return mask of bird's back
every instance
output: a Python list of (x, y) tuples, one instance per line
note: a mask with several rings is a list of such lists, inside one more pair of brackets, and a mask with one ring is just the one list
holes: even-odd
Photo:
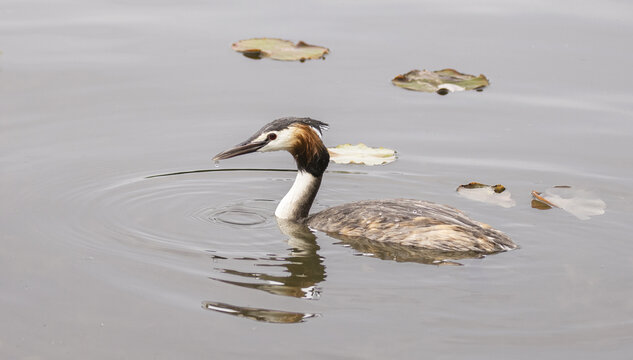
[(305, 221), (306, 225), (314, 229), (333, 235), (362, 238), (370, 240), (442, 251), (471, 251), (481, 253), (492, 253), (514, 249), (518, 246), (507, 235), (484, 224), (471, 219), (460, 211), (452, 207), (424, 201), (408, 199), (395, 199), (391, 200), (373, 200), (356, 202), (330, 208), (310, 216)]

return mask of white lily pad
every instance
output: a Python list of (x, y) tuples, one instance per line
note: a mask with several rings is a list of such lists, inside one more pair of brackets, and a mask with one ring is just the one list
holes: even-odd
[(532, 193), (533, 198), (531, 207), (543, 210), (554, 208), (559, 208), (564, 210), (582, 220), (588, 220), (590, 217), (604, 214), (606, 207), (606, 203), (587, 190), (573, 188), (570, 186), (555, 186), (542, 193), (534, 191)]
[(477, 76), (461, 73), (453, 69), (445, 69), (437, 71), (417, 70), (412, 70), (407, 73), (396, 76), (391, 82), (395, 85), (410, 90), (425, 92), (435, 92), (441, 95), (445, 95), (451, 92), (470, 90), (482, 91), (485, 87), (489, 86), (489, 80), (482, 74)]
[(319, 46), (310, 45), (302, 41), (295, 44), (291, 41), (281, 39), (267, 38), (254, 38), (252, 39), (242, 40), (232, 44), (232, 49), (243, 54), (244, 56), (255, 59), (260, 59), (264, 57), (268, 57), (272, 59), (286, 61), (304, 61), (310, 59), (316, 59), (325, 58), (325, 55), (329, 53), (329, 49)]
[(382, 165), (390, 163), (396, 160), (397, 158), (395, 150), (379, 147), (381, 148), (373, 148), (361, 143), (357, 144), (358, 145), (345, 144), (328, 149), (330, 156), (330, 160), (338, 164), (361, 164), (370, 166), (377, 165)]
[(488, 185), (476, 182), (471, 182), (471, 183), (459, 186), (456, 191), (462, 196), (468, 199), (481, 202), (497, 205), (506, 208), (514, 207), (517, 203), (511, 197), (511, 193), (502, 185), (499, 184), (495, 185)]

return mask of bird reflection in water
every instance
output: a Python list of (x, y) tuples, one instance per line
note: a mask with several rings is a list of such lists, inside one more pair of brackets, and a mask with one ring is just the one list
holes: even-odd
[[(290, 253), (287, 257), (269, 256), (258, 258), (238, 258), (232, 260), (241, 260), (256, 261), (255, 266), (263, 268), (270, 268), (281, 269), (286, 275), (273, 275), (262, 272), (246, 272), (223, 268), (217, 268), (221, 273), (250, 280), (250, 281), (229, 280), (216, 277), (209, 278), (224, 283), (252, 289), (260, 290), (272, 294), (314, 300), (320, 297), (319, 283), (325, 280), (326, 276), (323, 258), (318, 255), (319, 247), (316, 242), (316, 237), (305, 225), (282, 219), (277, 219), (280, 230), (289, 237)], [(309, 318), (318, 316), (318, 314), (291, 312), (287, 311), (238, 306), (219, 302), (206, 301), (201, 305), (206, 309), (255, 320), (273, 323), (293, 323), (302, 322)]]
[[(246, 288), (259, 290), (272, 294), (311, 300), (319, 299), (321, 293), (318, 284), (326, 279), (326, 274), (323, 259), (317, 252), (320, 248), (317, 244), (316, 237), (307, 226), (287, 220), (277, 219), (280, 230), (289, 238), (290, 252), (287, 257), (269, 256), (259, 258), (241, 257), (232, 260), (256, 261), (255, 266), (263, 268), (269, 267), (282, 268), (287, 275), (273, 275), (263, 272), (247, 272), (224, 268), (215, 268), (220, 272), (231, 276), (245, 278), (252, 281), (229, 280), (211, 276), (210, 279)], [(399, 262), (411, 262), (438, 265), (462, 265), (454, 260), (472, 258), (482, 258), (483, 254), (474, 252), (451, 252), (423, 249), (404, 245), (373, 241), (362, 238), (345, 237), (338, 234), (327, 234), (332, 237), (342, 241), (337, 244), (352, 248), (360, 255)], [(205, 309), (254, 320), (272, 323), (295, 323), (302, 322), (319, 314), (239, 306), (213, 301), (206, 301), (201, 304)], [(218, 256), (214, 258), (226, 259)]]
[(332, 237), (342, 241), (336, 244), (351, 248), (356, 251), (355, 255), (372, 257), (384, 260), (390, 260), (398, 262), (411, 262), (432, 265), (448, 265), (461, 266), (462, 264), (454, 260), (467, 259), (481, 259), (486, 256), (478, 252), (467, 252), (443, 251), (431, 249), (425, 249), (394, 243), (382, 242), (369, 240), (361, 237), (352, 237), (336, 234), (327, 234)]
[(316, 242), (316, 236), (304, 225), (281, 219), (277, 219), (280, 230), (289, 237), (290, 253), (287, 257), (270, 256), (257, 259), (249, 258), (237, 258), (243, 260), (253, 260), (262, 261), (254, 265), (263, 268), (267, 267), (284, 268), (283, 272), (289, 274), (283, 276), (267, 274), (263, 272), (245, 272), (229, 269), (216, 269), (223, 273), (249, 279), (262, 281), (260, 282), (245, 282), (212, 277), (210, 278), (225, 283), (263, 291), (273, 294), (308, 299), (318, 299), (320, 295), (320, 290), (317, 286), (326, 276), (322, 258), (316, 253), (320, 249)]
[(304, 322), (306, 319), (318, 316), (318, 314), (303, 313), (248, 307), (242, 307), (220, 302), (205, 301), (201, 304), (204, 309), (211, 310), (236, 316), (269, 323), (295, 323)]

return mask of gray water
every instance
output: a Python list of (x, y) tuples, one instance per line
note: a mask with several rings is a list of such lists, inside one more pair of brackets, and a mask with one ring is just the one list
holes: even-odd
[[(320, 3), (219, 1), (47, 1), (3, 0), (0, 7), (0, 198), (0, 358), (9, 359), (157, 359), (434, 358), (438, 359), (631, 358), (633, 351), (633, 247), (632, 243), (633, 107), (629, 70), (633, 60), (631, 2), (467, 1), (324, 1)], [(262, 171), (186, 172), (215, 169), (210, 157), (243, 140), (272, 119), (290, 115), (311, 117), (330, 123), (326, 144), (359, 143), (398, 149), (399, 161), (382, 167), (330, 165), (313, 211), (360, 199), (407, 197), (449, 204), (509, 234), (522, 248), (480, 259), (458, 260), (462, 266), (442, 266), (378, 259), (323, 234), (290, 236), (280, 230), (272, 212), (291, 184), (294, 172)], [(402, 90), (389, 84), (392, 77), (416, 68), (434, 70), (450, 67), (471, 74), (485, 73), (493, 85), (487, 90), (441, 96)], [(279, 37), (326, 46), (332, 50), (327, 60), (297, 63), (247, 59), (229, 49), (232, 41), (259, 36)], [(607, 203), (606, 214), (583, 221), (560, 209), (541, 211), (530, 208), (530, 192), (555, 185), (569, 185), (593, 193)], [(460, 198), (454, 188), (470, 181), (506, 185), (518, 205), (509, 209)], [(218, 169), (293, 169), (292, 159), (286, 154), (269, 152), (223, 161)], [(176, 172), (186, 174), (151, 177)]]

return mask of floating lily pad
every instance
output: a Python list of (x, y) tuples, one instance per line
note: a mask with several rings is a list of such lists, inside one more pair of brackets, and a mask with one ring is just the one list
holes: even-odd
[(582, 220), (588, 220), (591, 216), (595, 216), (604, 214), (606, 207), (606, 203), (602, 200), (598, 198), (590, 192), (582, 189), (576, 189), (569, 186), (555, 186), (542, 193), (536, 191), (532, 191), (532, 207), (541, 210), (547, 210), (553, 208), (559, 208), (564, 210)]
[(467, 74), (463, 74), (453, 69), (444, 69), (439, 71), (417, 70), (413, 70), (407, 73), (396, 76), (391, 82), (395, 85), (410, 90), (426, 92), (435, 92), (441, 95), (445, 95), (451, 92), (470, 90), (482, 91), (485, 87), (489, 86), (489, 81), (483, 74), (476, 76)]
[(256, 38), (252, 39), (242, 40), (232, 44), (232, 49), (243, 54), (244, 56), (255, 59), (260, 59), (264, 57), (268, 57), (272, 59), (286, 61), (304, 61), (310, 59), (316, 59), (325, 58), (325, 55), (329, 53), (329, 49), (319, 46), (310, 45), (302, 41), (295, 44), (291, 41), (281, 39), (265, 38)]
[(535, 208), (541, 210), (547, 210), (553, 208), (558, 208), (558, 206), (552, 203), (548, 200), (543, 197), (541, 193), (533, 190), (531, 194), (533, 198), (531, 204), (532, 208)]
[(460, 195), (472, 200), (497, 205), (506, 208), (514, 207), (517, 203), (511, 198), (511, 194), (502, 184), (492, 185), (488, 185), (476, 182), (470, 182), (469, 184), (461, 185), (456, 190)]
[(382, 165), (390, 163), (397, 159), (396, 152), (395, 150), (379, 147), (381, 148), (373, 148), (361, 143), (356, 145), (346, 144), (336, 146), (332, 148), (328, 148), (330, 155), (330, 160), (338, 164), (361, 164), (370, 166), (377, 165)]

